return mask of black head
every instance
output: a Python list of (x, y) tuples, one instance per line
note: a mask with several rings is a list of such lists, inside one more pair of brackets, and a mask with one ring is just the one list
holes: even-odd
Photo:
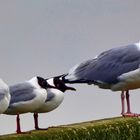
[(61, 90), (63, 92), (65, 92), (67, 90), (75, 90), (73, 91), (77, 90), (75, 88), (66, 86), (64, 82), (61, 80), (60, 81), (60, 77), (54, 77), (53, 81), (54, 79), (54, 82), (55, 88)]
[(47, 82), (44, 78), (37, 76), (38, 83), (42, 88), (46, 89), (48, 86)]

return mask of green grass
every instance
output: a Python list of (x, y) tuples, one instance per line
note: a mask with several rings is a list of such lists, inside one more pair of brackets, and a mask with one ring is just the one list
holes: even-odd
[(55, 127), (49, 128), (48, 130), (36, 131), (31, 131), (31, 133), (29, 134), (12, 134), (1, 136), (0, 135), (0, 140), (4, 140), (2, 139), (9, 140), (140, 140), (140, 118), (125, 118), (119, 117), (117, 118), (105, 119), (101, 120), (85, 122), (74, 124), (66, 125)]

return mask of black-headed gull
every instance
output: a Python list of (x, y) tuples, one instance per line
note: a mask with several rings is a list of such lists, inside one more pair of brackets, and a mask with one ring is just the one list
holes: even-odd
[(20, 119), (19, 114), (30, 112), (37, 110), (45, 101), (47, 97), (47, 87), (48, 85), (45, 79), (41, 77), (37, 76), (39, 77), (34, 77), (28, 81), (11, 86), (10, 87), (10, 91), (11, 97), (10, 104), (8, 108), (5, 113), (5, 114), (12, 115), (17, 115), (17, 133), (23, 133), (21, 132), (20, 123)]
[(49, 112), (57, 108), (62, 102), (64, 98), (64, 92), (67, 90), (75, 90), (74, 88), (66, 86), (64, 82), (61, 80), (61, 76), (57, 76), (49, 79), (47, 79), (48, 86), (47, 91), (47, 97), (43, 105), (38, 108), (37, 110), (33, 111), (34, 113), (34, 118), (35, 128), (36, 130), (40, 130), (42, 128), (39, 128), (38, 123), (38, 113), (44, 113)]
[[(130, 107), (129, 94), (129, 90), (140, 88), (140, 43), (136, 43), (130, 45), (114, 48), (104, 52), (92, 59), (83, 62), (75, 66), (62, 78), (65, 83), (81, 83), (94, 84), (104, 89), (110, 89), (113, 91), (121, 91), (122, 111), (122, 115), (125, 116), (139, 116), (139, 114), (131, 113)], [(123, 93), (126, 93), (127, 108), (127, 112), (125, 114), (124, 105), (124, 100), (125, 94)]]

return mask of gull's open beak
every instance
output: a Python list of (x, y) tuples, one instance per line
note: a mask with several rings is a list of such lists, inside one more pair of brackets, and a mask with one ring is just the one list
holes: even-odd
[(76, 91), (76, 89), (72, 87), (66, 86), (66, 90), (69, 90)]

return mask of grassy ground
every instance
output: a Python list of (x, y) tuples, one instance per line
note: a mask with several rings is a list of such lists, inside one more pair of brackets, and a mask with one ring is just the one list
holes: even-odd
[(36, 131), (31, 131), (31, 133), (29, 134), (12, 134), (8, 135), (0, 136), (0, 140), (45, 140), (140, 140), (140, 118), (126, 118), (118, 117), (120, 118), (115, 118), (99, 120), (95, 121), (85, 122), (75, 124), (59, 126), (57, 127), (49, 128), (48, 130)]

